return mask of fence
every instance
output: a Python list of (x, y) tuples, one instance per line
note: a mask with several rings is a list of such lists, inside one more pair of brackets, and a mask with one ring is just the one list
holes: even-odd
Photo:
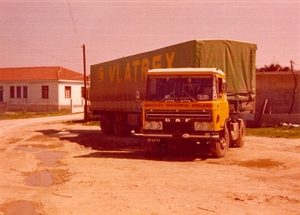
[(70, 104), (71, 105), (60, 105), (53, 103), (22, 103), (14, 104), (4, 103), (0, 103), (0, 114), (2, 114), (8, 112), (24, 112), (22, 113), (29, 112), (50, 112), (64, 110), (70, 110), (70, 112), (75, 113), (79, 112), (83, 112), (84, 104), (80, 105), (73, 105), (71, 101)]
[(256, 76), (256, 90), (257, 94), (256, 103), (256, 110), (257, 122), (256, 126), (260, 124), (268, 126), (269, 125), (277, 125), (281, 122), (292, 123), (300, 124), (300, 98), (299, 94), (300, 90), (300, 73), (296, 71), (295, 76), (290, 72), (259, 72)]

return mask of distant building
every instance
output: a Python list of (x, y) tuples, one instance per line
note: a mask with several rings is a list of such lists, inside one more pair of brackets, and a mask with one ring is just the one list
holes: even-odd
[(64, 109), (68, 109), (74, 112), (83, 112), (84, 102), (83, 96), (84, 84), (84, 79), (83, 74), (61, 67), (21, 67), (19, 68), (0, 68), (0, 112), (7, 111), (30, 111), (39, 112), (56, 111)]

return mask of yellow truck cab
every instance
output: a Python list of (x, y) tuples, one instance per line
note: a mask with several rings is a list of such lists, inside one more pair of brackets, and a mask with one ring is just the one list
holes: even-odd
[(147, 76), (147, 83), (146, 98), (143, 102), (142, 114), (143, 132), (148, 142), (152, 142), (160, 146), (164, 145), (168, 139), (188, 139), (198, 143), (203, 143), (210, 144), (211, 151), (216, 157), (220, 157), (224, 156), (230, 144), (229, 129), (229, 106), (226, 94), (226, 78), (224, 72), (217, 68), (169, 68), (167, 69), (153, 69), (148, 71)]

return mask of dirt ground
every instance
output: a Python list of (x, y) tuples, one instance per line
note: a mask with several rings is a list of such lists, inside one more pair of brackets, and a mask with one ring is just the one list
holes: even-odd
[(199, 147), (186, 147), (182, 146), (171, 148), (167, 154), (161, 155), (153, 153), (150, 149), (141, 139), (133, 138), (125, 138), (103, 137), (98, 127), (78, 124), (67, 124), (58, 122), (67, 118), (57, 118), (57, 120), (32, 120), (0, 121), (0, 215), (7, 215), (16, 214), (20, 215), (87, 214), (131, 214), (165, 215), (182, 214), (296, 214), (300, 214), (300, 139), (264, 138), (246, 136), (246, 142), (244, 148), (231, 148), (224, 158), (216, 159), (205, 153), (205, 148)]

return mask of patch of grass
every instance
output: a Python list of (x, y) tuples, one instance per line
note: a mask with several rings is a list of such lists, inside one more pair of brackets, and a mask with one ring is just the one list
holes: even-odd
[(89, 121), (89, 122), (84, 125), (93, 126), (100, 126), (100, 121)]
[(1, 113), (0, 116), (0, 120), (5, 120), (18, 119), (35, 118), (40, 117), (55, 116), (59, 116), (69, 114), (71, 114), (70, 110), (64, 109), (63, 109), (59, 111), (45, 112), (9, 112)]
[(291, 127), (287, 127), (277, 127), (271, 128), (273, 127), (265, 128), (246, 128), (246, 134), (250, 136), (268, 137), (285, 138), (293, 138), (295, 139), (300, 138), (300, 128)]
[(71, 125), (78, 124), (82, 124), (84, 126), (100, 126), (100, 122), (98, 121), (88, 121), (86, 124), (83, 119), (81, 120), (77, 120), (62, 122), (65, 124)]
[[(246, 128), (246, 135), (253, 136), (265, 137), (282, 138), (292, 138), (296, 139), (299, 138), (300, 140), (300, 127), (296, 128), (296, 127), (283, 126), (281, 127), (257, 128)], [(64, 110), (49, 112), (24, 112), (26, 113), (18, 112), (12, 112), (0, 113), (0, 120), (11, 119), (18, 119), (35, 118), (40, 117), (55, 116), (59, 116), (63, 115), (70, 114), (70, 110), (62, 109)], [(69, 124), (74, 124), (79, 123), (88, 126), (100, 126), (100, 122), (98, 121), (89, 121), (88, 123), (84, 123), (83, 119), (78, 121), (69, 121), (64, 123)]]

